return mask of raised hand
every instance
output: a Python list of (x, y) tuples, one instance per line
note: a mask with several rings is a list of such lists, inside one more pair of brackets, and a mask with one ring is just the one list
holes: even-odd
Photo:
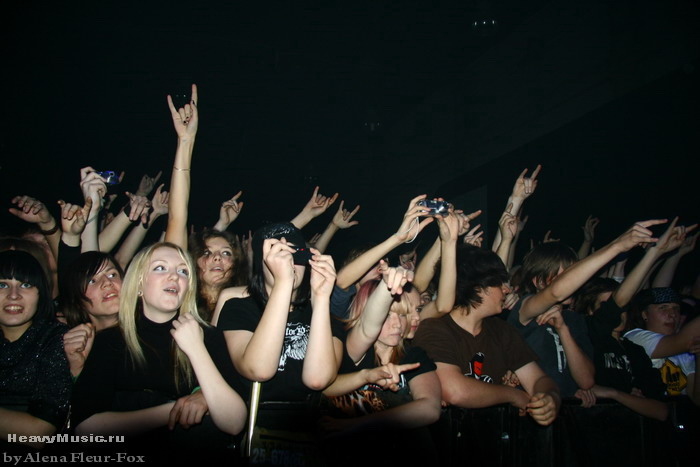
[(461, 210), (457, 213), (461, 221), (458, 235), (460, 236), (464, 235), (469, 231), (470, 227), (470, 222), (477, 217), (482, 214), (482, 210), (478, 210), (469, 214), (464, 214)]
[(675, 250), (683, 245), (689, 232), (691, 232), (697, 228), (697, 224), (688, 227), (684, 226), (678, 226), (677, 223), (679, 218), (675, 217), (667, 229), (659, 238), (655, 246), (660, 255), (662, 255), (671, 251)]
[(548, 230), (545, 234), (544, 238), (542, 243), (557, 242), (561, 241), (559, 240), (561, 239), (552, 237), (551, 232), (551, 230)]
[(191, 140), (196, 136), (198, 125), (198, 101), (197, 86), (192, 83), (191, 98), (190, 102), (180, 109), (176, 109), (170, 95), (167, 96), (168, 105), (170, 109), (174, 127), (179, 139), (182, 140)]
[(438, 223), (439, 233), (441, 241), (446, 243), (451, 242), (455, 242), (457, 241), (463, 220), (454, 211), (451, 206), (447, 216), (437, 216), (436, 218)]
[(316, 186), (311, 197), (305, 206), (303, 210), (310, 214), (311, 218), (315, 218), (323, 213), (335, 202), (339, 195), (340, 194), (336, 193), (332, 196), (328, 197), (319, 193), (319, 186)]
[(90, 323), (85, 324), (81, 324), (71, 329), (63, 335), (64, 352), (66, 355), (72, 376), (79, 375), (90, 352), (94, 342), (95, 333), (94, 326)]
[(222, 231), (226, 230), (231, 223), (236, 220), (238, 216), (239, 216), (244, 204), (243, 202), (238, 202), (238, 200), (242, 194), (242, 191), (240, 191), (230, 199), (223, 202), (220, 208), (220, 212), (219, 219), (214, 228), (216, 230)]
[(403, 268), (410, 271), (415, 271), (416, 266), (417, 262), (417, 253), (415, 249), (408, 252), (399, 255), (399, 265)]
[(483, 239), (483, 231), (479, 231), (481, 224), (478, 224), (473, 228), (463, 237), (463, 243), (468, 244), (481, 248), (482, 247)]
[(61, 208), (61, 225), (63, 233), (70, 236), (79, 237), (84, 230), (87, 222), (88, 222), (93, 202), (91, 198), (87, 198), (84, 206), (75, 205), (59, 200), (58, 203)]
[(379, 271), (383, 281), (392, 295), (399, 295), (403, 292), (403, 288), (408, 282), (412, 282), (414, 277), (414, 272), (401, 267), (389, 267), (387, 263), (383, 260), (380, 261)]
[[(684, 256), (694, 250), (700, 232), (686, 237), (684, 241), (679, 250), (679, 255)], [(687, 234), (687, 229), (686, 232)]]
[(512, 198), (517, 199), (524, 200), (530, 196), (535, 192), (538, 182), (536, 179), (542, 167), (538, 164), (530, 177), (526, 177), (528, 170), (527, 168), (523, 170), (515, 182), (512, 193)]
[(162, 171), (159, 171), (155, 177), (151, 177), (147, 174), (143, 175), (136, 193), (137, 196), (142, 196), (147, 197), (151, 192), (162, 175)]
[[(412, 242), (417, 236), (429, 223), (433, 222), (434, 218), (429, 216), (424, 207), (417, 204), (420, 201), (426, 198), (426, 195), (421, 195), (412, 199), (409, 203), (408, 208), (404, 215), (403, 220), (397, 232), (394, 234), (400, 242), (408, 243)], [(419, 222), (419, 217), (425, 217), (427, 218)]]
[(330, 255), (323, 255), (314, 248), (309, 249), (313, 254), (312, 259), (308, 262), (311, 268), (310, 283), (312, 294), (312, 299), (314, 296), (323, 297), (330, 297), (336, 278), (336, 272), (333, 260)]
[(162, 190), (165, 184), (161, 184), (157, 189), (151, 201), (154, 216), (159, 216), (167, 214), (169, 210), (169, 192)]
[(107, 191), (107, 187), (104, 178), (99, 175), (92, 167), (85, 167), (80, 170), (81, 177), (80, 186), (85, 200), (92, 198), (92, 211), (99, 211), (102, 206), (102, 199), (105, 195)]
[(178, 346), (185, 354), (189, 356), (194, 352), (201, 351), (204, 347), (204, 337), (202, 328), (191, 313), (183, 313), (177, 320), (173, 321), (173, 328), (170, 332)]
[(16, 208), (9, 208), (9, 212), (28, 223), (39, 224), (42, 230), (49, 230), (55, 224), (55, 220), (46, 207), (42, 202), (29, 196), (23, 195), (25, 196), (16, 196), (10, 202), (18, 207)]
[(140, 219), (143, 224), (147, 224), (151, 206), (151, 202), (145, 196), (141, 196), (125, 192), (126, 195), (130, 200), (129, 212), (128, 216), (130, 221), (137, 221)]
[(505, 239), (512, 240), (516, 236), (518, 227), (517, 226), (518, 222), (516, 217), (512, 215), (510, 211), (513, 206), (511, 202), (504, 212), (501, 217), (499, 221), (499, 229), (501, 233), (502, 238)]
[(338, 210), (334, 216), (332, 222), (334, 225), (340, 229), (346, 229), (353, 226), (358, 224), (360, 221), (352, 221), (353, 216), (359, 211), (361, 205), (358, 205), (351, 211), (344, 209), (344, 202), (342, 199)]
[(589, 215), (586, 220), (584, 226), (581, 227), (584, 233), (584, 241), (588, 243), (592, 243), (597, 225), (600, 223), (600, 220)]
[(649, 244), (659, 241), (659, 239), (652, 237), (653, 233), (649, 228), (655, 225), (663, 224), (667, 222), (666, 218), (659, 220), (650, 220), (637, 222), (623, 234), (611, 243), (621, 252), (628, 251), (635, 247), (635, 246)]

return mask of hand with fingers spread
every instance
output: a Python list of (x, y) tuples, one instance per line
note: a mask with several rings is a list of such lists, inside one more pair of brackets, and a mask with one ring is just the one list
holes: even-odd
[(479, 230), (481, 228), (481, 224), (478, 224), (467, 233), (463, 238), (463, 243), (468, 244), (481, 248), (483, 243), (483, 236), (482, 238), (484, 232)]
[(595, 386), (593, 388), (588, 390), (578, 389), (573, 396), (581, 400), (581, 406), (585, 408), (589, 408), (596, 404), (596, 394), (594, 390)]
[(683, 245), (686, 239), (688, 233), (692, 232), (697, 228), (697, 224), (686, 227), (677, 225), (679, 218), (675, 217), (666, 230), (659, 238), (655, 245), (652, 247), (657, 251), (659, 255), (663, 255), (667, 253), (675, 250)]
[(243, 202), (239, 202), (238, 200), (242, 194), (242, 191), (240, 191), (230, 199), (223, 202), (220, 208), (220, 213), (219, 218), (214, 227), (214, 230), (221, 231), (225, 231), (231, 223), (235, 221), (240, 214), (244, 204)]
[(313, 254), (312, 259), (308, 262), (311, 268), (310, 283), (312, 294), (312, 300), (316, 297), (325, 297), (329, 298), (333, 290), (336, 278), (336, 273), (333, 258), (329, 255), (323, 255), (315, 248), (310, 249)]
[(170, 412), (168, 423), (168, 429), (173, 430), (177, 424), (186, 429), (201, 423), (203, 418), (208, 413), (208, 406), (205, 398), (201, 390), (192, 394), (178, 399)]
[(300, 229), (305, 226), (315, 218), (322, 214), (335, 202), (339, 195), (337, 192), (333, 196), (329, 197), (319, 194), (319, 186), (316, 186), (311, 197), (302, 210), (302, 211), (290, 222)]
[(400, 295), (403, 291), (403, 287), (408, 283), (413, 281), (414, 274), (413, 271), (408, 270), (401, 267), (389, 267), (387, 263), (383, 260), (380, 261), (379, 271), (383, 281), (392, 295)]
[(196, 136), (198, 125), (198, 99), (197, 86), (192, 83), (190, 102), (180, 109), (176, 108), (170, 95), (167, 96), (167, 100), (176, 133), (181, 141), (188, 141), (193, 140)]
[(516, 180), (513, 188), (512, 195), (512, 199), (525, 200), (534, 193), (538, 184), (537, 177), (541, 170), (542, 166), (538, 164), (530, 177), (526, 177), (528, 170), (527, 168), (523, 170)]
[[(409, 243), (413, 241), (417, 236), (429, 223), (433, 222), (434, 218), (430, 216), (423, 206), (418, 205), (418, 202), (426, 198), (426, 195), (421, 195), (412, 199), (409, 203), (408, 209), (405, 213), (401, 224), (398, 231), (394, 234), (400, 242)], [(419, 217), (427, 217), (423, 220), (419, 221)]]
[(652, 220), (640, 221), (634, 224), (623, 234), (612, 242), (612, 245), (616, 248), (618, 252), (625, 252), (630, 250), (636, 246), (640, 246), (646, 244), (650, 244), (658, 241), (659, 239), (652, 236), (653, 232), (649, 228), (654, 226), (666, 223), (667, 219), (661, 219), (659, 220)]
[(94, 326), (90, 323), (77, 325), (64, 334), (63, 339), (64, 352), (68, 361), (70, 370), (73, 376), (79, 375), (83, 368), (94, 342), (95, 332)]
[(15, 196), (11, 201), (17, 208), (9, 208), (9, 212), (28, 223), (38, 224), (40, 230), (48, 231), (54, 228), (56, 224), (55, 220), (44, 204), (40, 201), (29, 196)]
[(595, 230), (597, 226), (600, 222), (599, 218), (595, 218), (589, 215), (586, 220), (584, 226), (581, 227), (584, 233), (584, 241), (588, 243), (592, 243), (594, 239)]
[(130, 221), (134, 222), (139, 221), (145, 225), (148, 223), (148, 219), (151, 207), (151, 203), (146, 196), (141, 196), (133, 194), (129, 192), (124, 192), (130, 201), (129, 204), (129, 212), (128, 217)]
[(136, 192), (136, 196), (142, 196), (147, 197), (151, 192), (156, 185), (158, 181), (162, 175), (162, 171), (159, 171), (155, 177), (151, 177), (147, 174), (144, 174), (139, 184), (139, 186)]
[(84, 206), (75, 205), (59, 200), (58, 203), (61, 208), (61, 224), (64, 242), (72, 246), (76, 246), (75, 241), (79, 242), (79, 238), (84, 230), (90, 214), (92, 206), (92, 198), (87, 198)]
[(334, 216), (332, 222), (337, 228), (342, 229), (346, 229), (355, 225), (359, 224), (359, 221), (352, 221), (352, 219), (359, 210), (361, 205), (358, 205), (351, 211), (344, 209), (344, 202), (342, 199), (338, 210)]

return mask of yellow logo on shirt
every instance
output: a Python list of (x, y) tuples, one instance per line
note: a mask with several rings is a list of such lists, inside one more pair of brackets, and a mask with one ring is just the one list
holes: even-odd
[(679, 366), (675, 364), (670, 360), (666, 359), (660, 369), (663, 382), (667, 385), (667, 392), (669, 396), (677, 396), (682, 394), (687, 385), (687, 378)]

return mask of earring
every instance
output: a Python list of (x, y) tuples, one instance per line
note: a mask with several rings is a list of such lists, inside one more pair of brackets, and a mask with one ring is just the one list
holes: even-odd
[(143, 296), (143, 291), (141, 290), (139, 290), (138, 295), (139, 297)]

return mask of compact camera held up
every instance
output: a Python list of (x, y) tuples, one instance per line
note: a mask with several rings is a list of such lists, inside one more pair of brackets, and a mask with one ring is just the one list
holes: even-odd
[(421, 200), (417, 203), (419, 206), (423, 206), (427, 208), (428, 214), (430, 216), (447, 216), (449, 212), (449, 203), (445, 201), (425, 199)]
[(114, 171), (98, 171), (97, 174), (104, 178), (107, 185), (115, 185), (119, 183), (120, 182), (119, 177), (119, 175)]

